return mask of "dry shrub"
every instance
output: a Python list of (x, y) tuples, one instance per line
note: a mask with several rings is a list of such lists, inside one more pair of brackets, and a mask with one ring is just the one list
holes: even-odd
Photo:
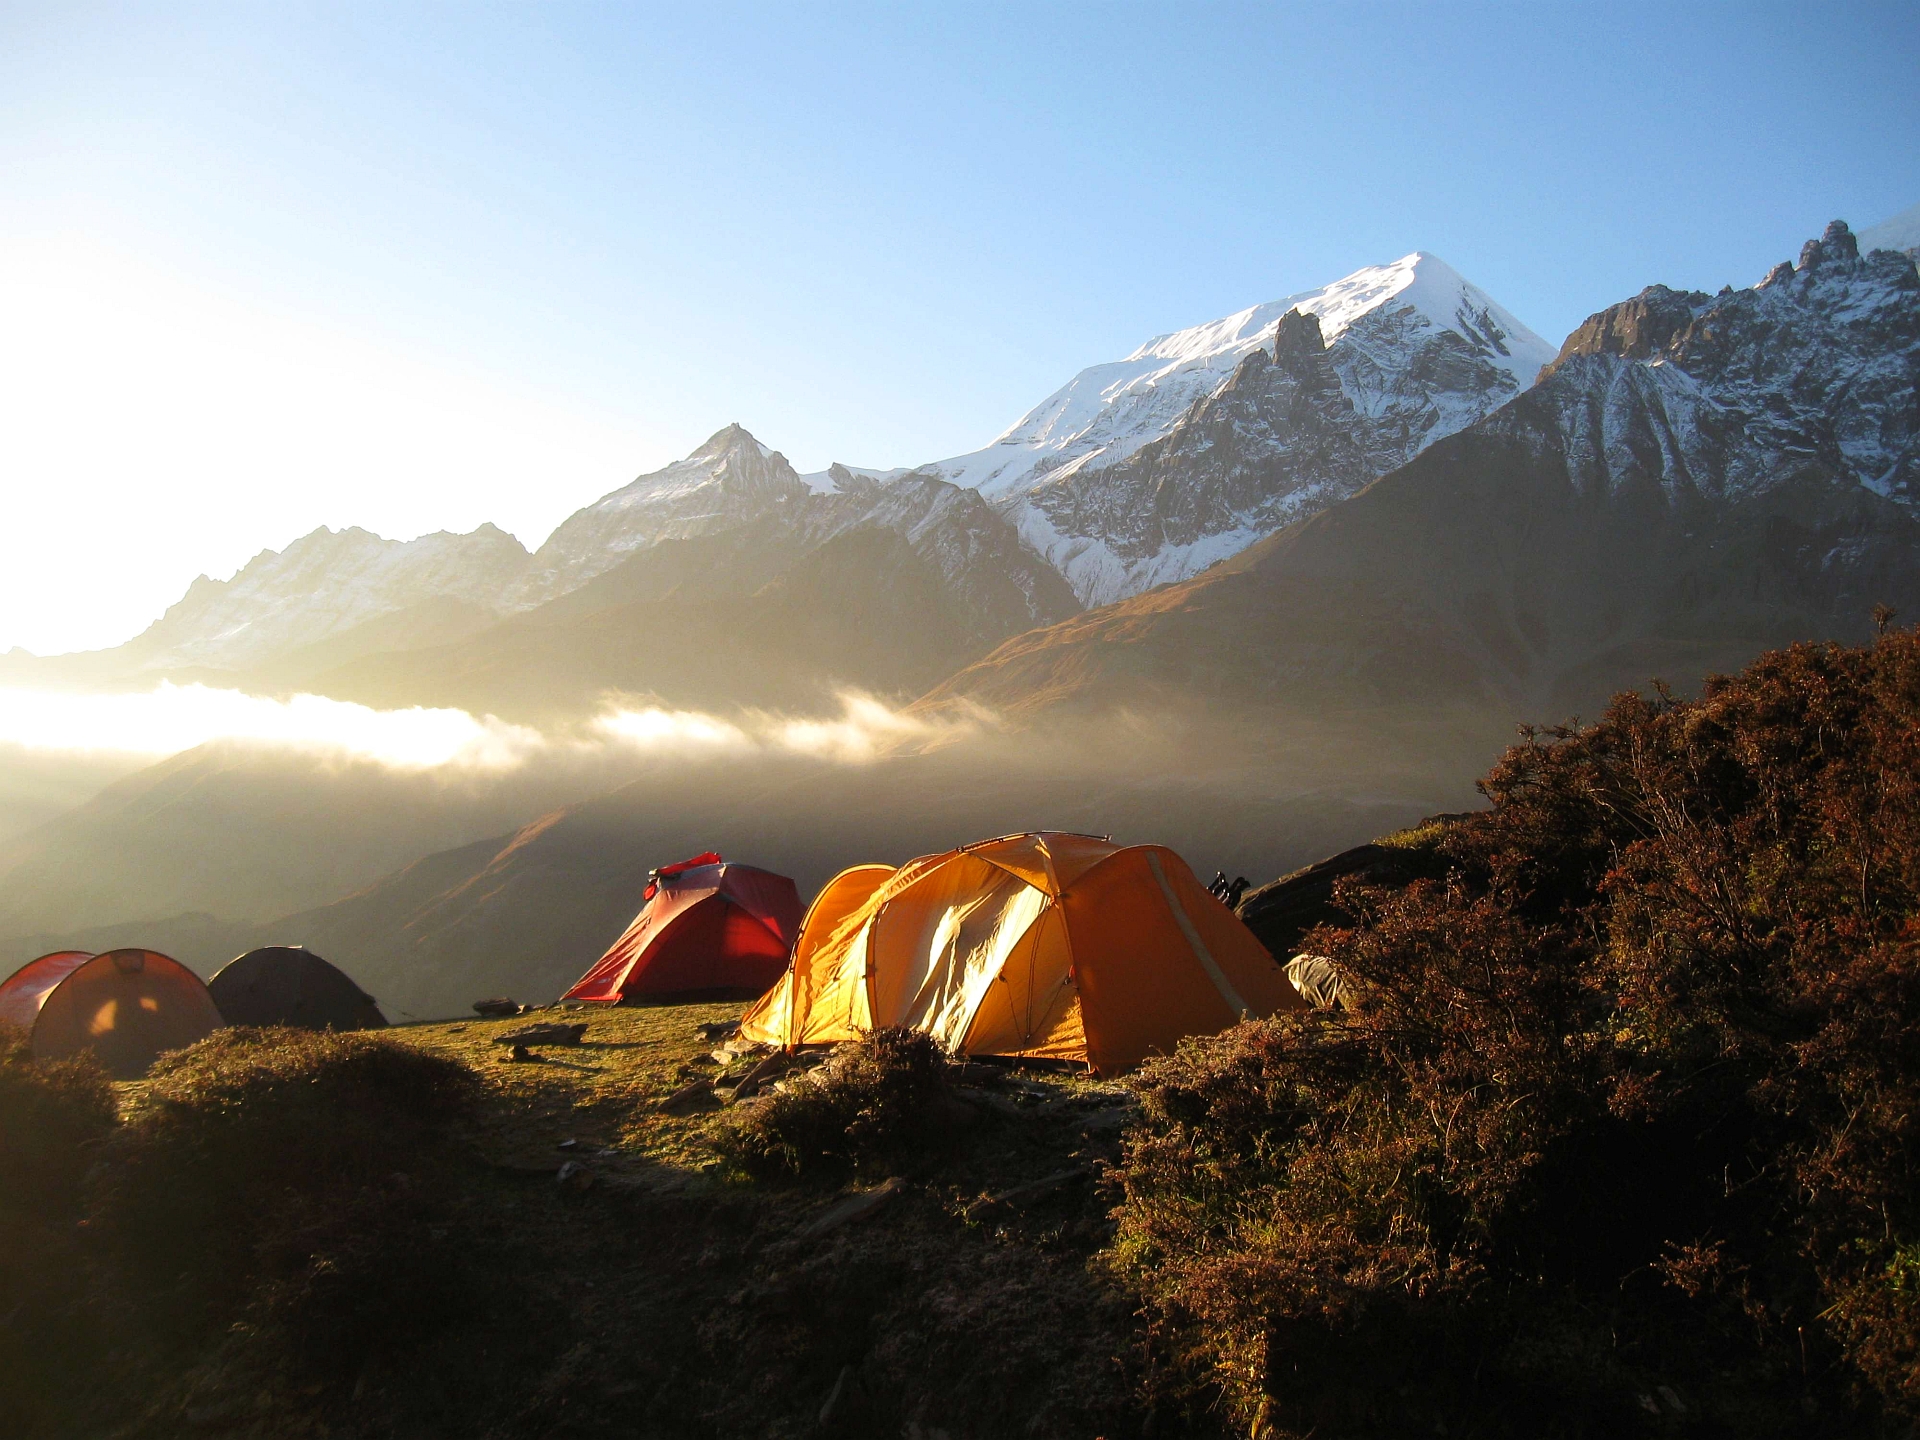
[(1211, 1390), (1255, 1432), (1381, 1433), (1467, 1424), (1480, 1434), (1602, 1434), (1650, 1421), (1639, 1399), (1665, 1384), (1692, 1398), (1688, 1416), (1751, 1434), (1798, 1432), (1812, 1413), (1860, 1425), (1906, 1425), (1920, 1412), (1920, 1172), (1920, 634), (1895, 632), (1864, 648), (1800, 645), (1709, 683), (1698, 701), (1621, 696), (1597, 725), (1529, 733), (1481, 783), (1492, 809), (1452, 824), (1440, 844), (1449, 878), (1391, 892), (1347, 885), (1339, 900), (1358, 925), (1317, 931), (1307, 945), (1342, 968), (1357, 1004), (1349, 1013), (1255, 1023), (1148, 1067), (1140, 1079), (1148, 1121), (1128, 1147), (1117, 1260), (1146, 1293), (1154, 1326), (1191, 1395)]
[(87, 1147), (108, 1133), (117, 1118), (111, 1079), (90, 1052), (69, 1060), (36, 1063), (23, 1033), (0, 1025), (0, 1213), (17, 1219), (46, 1219), (69, 1212), (76, 1198), (78, 1183), (88, 1164)]
[(28, 1434), (48, 1424), (74, 1386), (70, 1367), (88, 1363), (96, 1336), (79, 1299), (84, 1290), (84, 1268), (76, 1237), (80, 1184), (100, 1144), (117, 1120), (111, 1080), (91, 1054), (58, 1062), (35, 1063), (23, 1033), (0, 1025), (0, 1234), (0, 1337), (0, 1404), (10, 1429)]
[(886, 1167), (939, 1142), (947, 1134), (946, 1106), (951, 1100), (944, 1076), (946, 1057), (929, 1035), (894, 1026), (841, 1046), (827, 1062), (745, 1111), (722, 1138), (727, 1155), (737, 1166), (756, 1177), (799, 1176)]
[(478, 1092), (476, 1078), (460, 1063), (374, 1036), (271, 1029), (228, 1029), (158, 1062), (145, 1106), (117, 1139), (98, 1194), (94, 1222), (132, 1305), (183, 1343), (217, 1330), (268, 1337), (283, 1356), (328, 1380), (348, 1375), (373, 1348), (389, 1346), (459, 1302), (464, 1271), (448, 1232), (459, 1162), (448, 1144), (448, 1126), (466, 1112)]

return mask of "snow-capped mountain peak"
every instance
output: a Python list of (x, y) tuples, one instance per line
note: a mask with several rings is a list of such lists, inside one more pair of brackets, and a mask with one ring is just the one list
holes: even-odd
[(616, 565), (632, 553), (668, 538), (685, 538), (781, 512), (804, 500), (812, 492), (781, 453), (767, 448), (737, 422), (724, 427), (685, 458), (641, 476), (571, 515), (542, 545), (514, 603), (524, 607), (563, 594)]
[[(1275, 527), (1334, 501), (1440, 438), (1472, 423), (1530, 385), (1556, 349), (1438, 257), (1417, 251), (1388, 264), (1365, 267), (1326, 286), (1153, 338), (1123, 359), (1084, 370), (985, 448), (919, 470), (979, 491), (1016, 522), (1023, 536), (1065, 575), (1084, 604), (1099, 604), (1190, 574)], [(1351, 460), (1304, 478), (1285, 474), (1294, 445), (1283, 417), (1246, 418), (1221, 493), (1166, 495), (1134, 474), (1211, 400), (1232, 386), (1249, 356), (1274, 344), (1282, 318), (1295, 310), (1316, 318), (1331, 373), (1352, 417), (1321, 413), (1316, 424), (1363, 428), (1344, 446)], [(1169, 503), (1186, 513), (1170, 533), (1139, 510), (1150, 489), (1163, 510)], [(1213, 483), (1189, 472), (1170, 481), (1188, 491)]]
[(777, 494), (787, 492), (796, 476), (783, 455), (766, 447), (742, 426), (735, 422), (717, 432), (685, 458), (644, 475), (595, 502), (574, 517), (659, 506), (717, 488), (730, 491), (762, 490)]
[(1453, 331), (1469, 341), (1512, 380), (1511, 394), (1527, 386), (1556, 350), (1437, 256), (1417, 251), (1389, 264), (1365, 267), (1324, 287), (1252, 307), (1220, 319), (1154, 337), (1123, 359), (1087, 368), (1010, 427), (987, 448), (922, 468), (999, 501), (1064, 471), (1112, 465), (1168, 432), (1191, 405), (1222, 386), (1245, 356), (1271, 342), (1280, 317), (1295, 308), (1317, 316), (1329, 348), (1337, 345), (1365, 316), (1392, 315), (1399, 331)]
[[(1279, 526), (1334, 502), (1527, 387), (1553, 349), (1437, 257), (1418, 251), (1389, 264), (1366, 267), (1326, 286), (1153, 338), (1123, 359), (1086, 369), (983, 450), (911, 471), (836, 466), (806, 477), (737, 423), (722, 427), (685, 458), (635, 478), (570, 516), (532, 557), (485, 534), (462, 538), (443, 560), (450, 537), (429, 537), (400, 549), (369, 536), (320, 537), (354, 592), (325, 618), (300, 617), (301, 602), (250, 573), (214, 595), (203, 584), (164, 625), (169, 656), (217, 665), (249, 660), (291, 638), (325, 638), (350, 619), (410, 605), (414, 586), (382, 577), (448, 572), (445, 590), (498, 613), (528, 609), (575, 590), (656, 544), (747, 526), (809, 546), (863, 525), (897, 532), (953, 585), (973, 571), (987, 612), (1038, 621), (1190, 574)], [(313, 536), (271, 564), (275, 577), (293, 575)]]

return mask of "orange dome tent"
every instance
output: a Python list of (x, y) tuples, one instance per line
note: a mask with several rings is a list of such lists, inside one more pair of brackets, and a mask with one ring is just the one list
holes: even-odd
[(1159, 846), (1120, 847), (1105, 838), (1038, 832), (997, 838), (892, 868), (872, 864), (843, 872), (825, 887), (805, 918), (791, 965), (777, 986), (742, 1019), (741, 1037), (786, 1047), (848, 1040), (877, 1027), (903, 1025), (927, 1031), (953, 1052), (1083, 1061), (1101, 1075), (1119, 1074), (1153, 1053), (1169, 1053), (1184, 1036), (1215, 1033), (1248, 1016), (1307, 1008), (1277, 962), (1226, 906), (1207, 892), (1176, 853)]
[(630, 926), (562, 998), (566, 1000), (611, 1004), (643, 998), (702, 992), (760, 995), (782, 975), (801, 917), (801, 903), (792, 879), (752, 867), (724, 862), (717, 853), (709, 852), (652, 872), (640, 912)]
[(129, 947), (91, 956), (79, 951), (57, 952), (29, 963), (0, 986), (0, 1019), (30, 1030), (32, 1053), (38, 1058), (61, 1058), (91, 1049), (117, 1078), (138, 1078), (161, 1052), (190, 1045), (223, 1025), (222, 1017), (203, 982), (187, 968), (159, 952)]

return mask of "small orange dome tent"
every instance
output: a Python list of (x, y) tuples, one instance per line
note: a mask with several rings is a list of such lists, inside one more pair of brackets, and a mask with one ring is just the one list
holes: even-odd
[(187, 968), (159, 952), (130, 947), (87, 957), (83, 952), (61, 952), (32, 961), (0, 987), (0, 1018), (30, 1028), (32, 1053), (38, 1058), (63, 1058), (91, 1048), (116, 1078), (139, 1078), (161, 1052), (190, 1045), (223, 1025), (222, 1017), (204, 983)]
[(792, 879), (749, 866), (726, 863), (717, 853), (709, 852), (652, 872), (640, 912), (628, 928), (562, 999), (609, 1004), (675, 994), (704, 993), (761, 994), (782, 975), (801, 917), (801, 903)]
[(1177, 854), (1160, 846), (1120, 847), (1105, 838), (1040, 832), (996, 838), (899, 867), (862, 866), (834, 878), (809, 910), (786, 975), (741, 1021), (741, 1037), (782, 1046), (837, 1042), (883, 1026), (907, 1026), (929, 1032), (953, 1053), (1079, 1060), (1104, 1076), (1123, 1072), (1153, 1053), (1169, 1053), (1184, 1036), (1215, 1033), (1246, 1017), (1307, 1008), (1277, 961), (1225, 905), (1208, 893)]
[(346, 1031), (386, 1027), (387, 1021), (374, 1000), (341, 970), (302, 946), (271, 946), (252, 949), (224, 966), (208, 982), (209, 991), (228, 1025), (266, 1026), (275, 1025), (315, 1030)]

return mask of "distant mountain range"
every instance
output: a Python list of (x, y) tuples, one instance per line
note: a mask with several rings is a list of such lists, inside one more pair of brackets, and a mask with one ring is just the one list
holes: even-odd
[(1256, 877), (1441, 808), (1457, 808), (1513, 724), (1594, 714), (1612, 692), (1662, 678), (1682, 689), (1792, 639), (1863, 638), (1883, 605), (1920, 620), (1920, 286), (1909, 214), (1878, 228), (1868, 251), (1838, 222), (1750, 288), (1711, 295), (1653, 286), (1588, 318), (1553, 355), (1517, 321), (1428, 256), (1145, 345), (1126, 361), (1084, 372), (983, 452), (917, 470), (800, 473), (738, 426), (575, 514), (533, 555), (495, 528), (395, 543), (356, 530), (315, 532), (220, 583), (202, 579), (146, 633), (116, 650), (64, 658), (0, 657), (0, 677), (129, 685), (169, 676), (399, 705), (446, 702), (516, 718), (567, 720), (616, 691), (709, 709), (816, 709), (838, 684), (1003, 716), (1010, 728), (948, 751), (850, 768), (780, 756), (584, 759), (561, 743), (539, 765), (502, 777), (411, 775), (214, 745), (136, 774), (0, 847), (0, 960), (63, 944), (156, 943), (208, 964), (245, 942), (308, 940), (415, 1013), (445, 1013), (488, 988), (545, 998), (630, 916), (638, 874), (710, 844), (813, 882), (838, 867), (1036, 825), (1109, 829), (1175, 843)]
[(1124, 360), (1086, 369), (982, 451), (907, 471), (840, 466), (807, 477), (735, 424), (680, 461), (638, 479), (574, 514), (532, 555), (496, 527), (389, 542), (362, 530), (318, 530), (278, 552), (264, 551), (227, 582), (202, 577), (145, 633), (117, 649), (39, 666), (16, 653), (0, 669), (93, 678), (167, 674), (279, 689), (310, 687), (354, 697), (496, 704), (504, 674), (531, 660), (541, 672), (511, 686), (521, 711), (614, 688), (653, 692), (682, 703), (787, 703), (842, 684), (913, 694), (1024, 630), (1195, 572), (1291, 521), (1317, 512), (1512, 398), (1552, 356), (1551, 347), (1439, 259), (1419, 253), (1321, 288), (1149, 341)]

